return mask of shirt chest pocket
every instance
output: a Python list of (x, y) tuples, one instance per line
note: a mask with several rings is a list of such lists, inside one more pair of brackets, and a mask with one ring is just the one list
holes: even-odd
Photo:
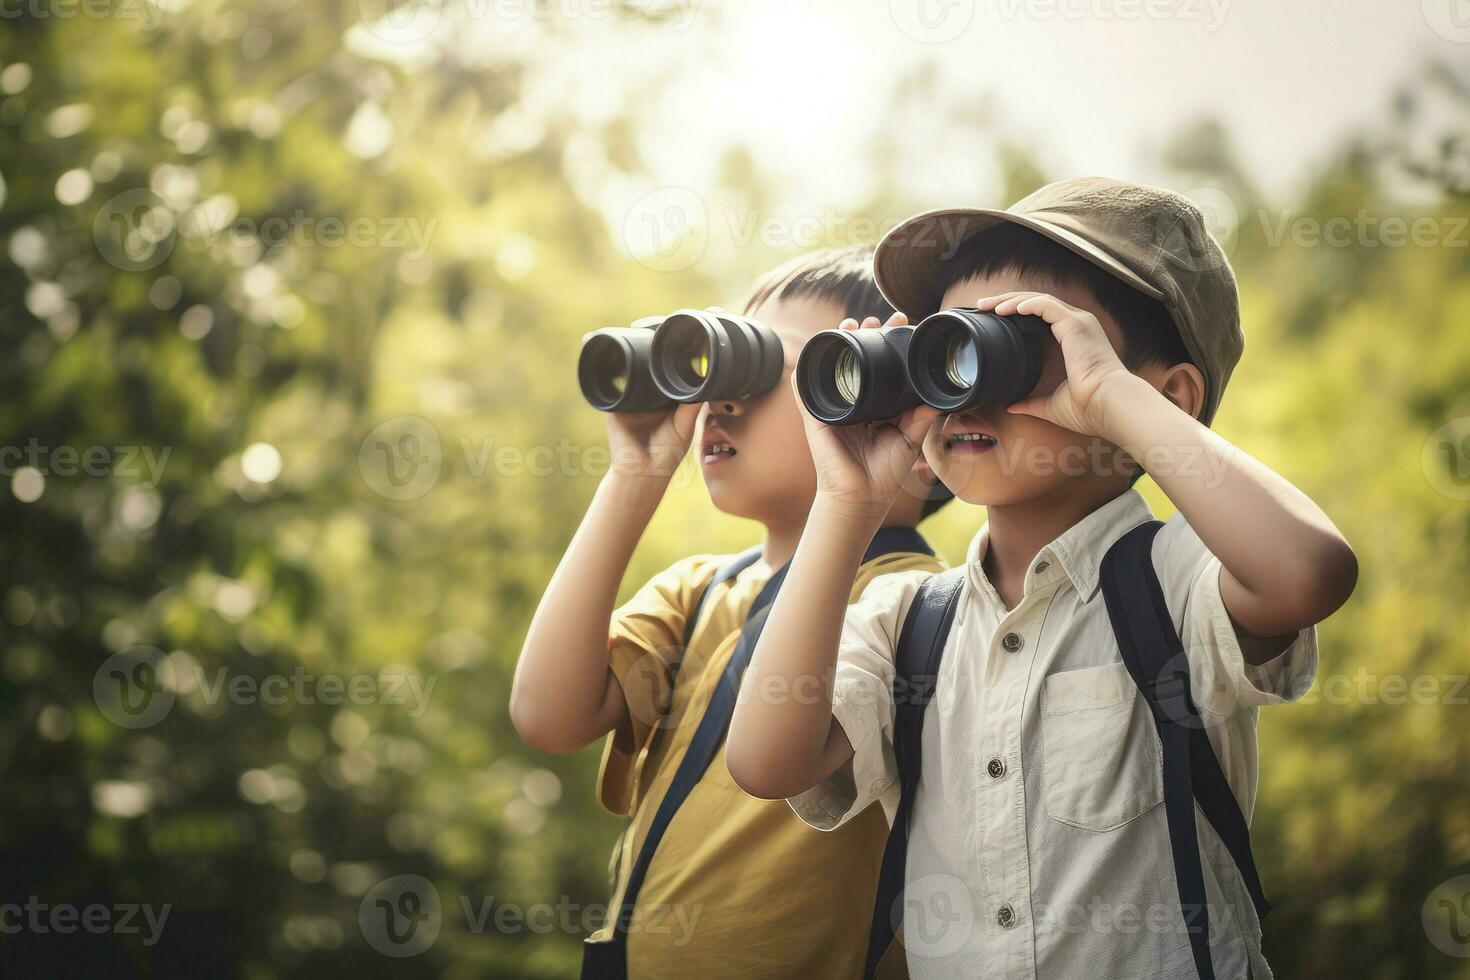
[(1089, 831), (1108, 831), (1121, 826), (1162, 801), (1162, 781), (1157, 739), (1147, 707), (1138, 694), (1123, 662), (1056, 673), (1044, 679), (1041, 702), (1044, 798), (1048, 815), (1054, 820)]

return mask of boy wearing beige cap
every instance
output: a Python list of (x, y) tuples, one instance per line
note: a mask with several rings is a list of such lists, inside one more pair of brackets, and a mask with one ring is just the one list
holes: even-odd
[[(818, 498), (747, 675), (726, 748), (731, 774), (752, 795), (786, 799), (805, 822), (830, 831), (880, 801), (893, 823), (869, 948), (869, 974), (906, 968), (913, 977), (1271, 977), (1260, 949), (1260, 916), (1267, 910), (1246, 830), (1257, 787), (1257, 708), (1299, 698), (1316, 674), (1315, 625), (1345, 602), (1357, 579), (1354, 553), (1326, 515), (1296, 487), (1207, 428), (1243, 346), (1234, 274), (1188, 200), (1155, 188), (1090, 177), (1051, 184), (1006, 210), (947, 210), (916, 216), (886, 236), (874, 259), (882, 293), (914, 322), (942, 308), (970, 307), (1002, 317), (1039, 316), (1048, 330), (1039, 381), (1020, 402), (943, 413), (922, 404), (889, 423), (835, 428), (805, 417), (819, 478)], [(919, 452), (959, 499), (988, 509), (962, 568), (893, 575), (848, 609), (844, 602), (864, 546)], [(1131, 484), (1146, 470), (1180, 511), (1161, 526)], [(906, 956), (888, 942), (900, 927)]]

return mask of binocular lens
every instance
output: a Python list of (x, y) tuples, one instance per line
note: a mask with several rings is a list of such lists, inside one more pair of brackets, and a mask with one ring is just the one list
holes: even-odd
[(854, 404), (858, 401), (861, 393), (861, 371), (856, 353), (848, 347), (839, 352), (834, 369), (833, 382), (838, 396), (847, 403)]
[(776, 333), (758, 322), (717, 310), (681, 310), (669, 316), (642, 318), (629, 327), (612, 327), (591, 332), (584, 339), (578, 365), (579, 384), (586, 400), (600, 411), (625, 412), (667, 411), (677, 403), (754, 398), (774, 388), (784, 368), (784, 350)]
[(659, 338), (662, 354), (660, 360), (666, 371), (676, 377), (681, 388), (695, 389), (704, 382), (708, 375), (710, 358), (708, 338), (693, 324), (687, 321), (675, 321), (670, 317), (663, 337)]
[(850, 331), (830, 330), (815, 334), (802, 351), (796, 371), (799, 394), (809, 413), (826, 424), (843, 425), (891, 419), (922, 402), (949, 413), (979, 406), (1012, 404), (1029, 394), (1041, 376), (1042, 338), (1050, 334), (1044, 319), (1028, 315), (998, 316), (971, 308), (945, 309), (924, 319), (917, 327), (898, 326)]
[(674, 404), (655, 386), (650, 369), (650, 352), (654, 332), (651, 328), (662, 318), (649, 318), (637, 322), (634, 326), (605, 328), (588, 334), (584, 340), (578, 363), (578, 381), (585, 399), (599, 411), (627, 412), (664, 411)]
[(959, 335), (950, 338), (946, 349), (945, 360), (945, 373), (950, 382), (958, 388), (967, 388), (975, 383), (977, 372), (977, 358), (974, 342), (965, 336)]
[(652, 371), (654, 383), (670, 399), (683, 403), (728, 399), (748, 399), (765, 393), (776, 385), (784, 365), (784, 352), (780, 340), (769, 328), (750, 319), (715, 310), (680, 310), (666, 319), (655, 331), (652, 346)]
[(998, 316), (972, 308), (944, 309), (926, 318), (916, 327), (907, 352), (906, 366), (911, 382), (924, 402), (948, 413), (975, 407), (1009, 405), (1028, 395), (1040, 378), (1043, 339), (1050, 331), (1044, 319), (1031, 315)]
[(808, 411), (816, 418), (829, 424), (846, 425), (892, 418), (918, 404), (919, 400), (905, 373), (904, 355), (912, 330), (907, 325), (854, 331), (828, 330), (814, 335), (804, 347), (796, 367), (798, 392)]

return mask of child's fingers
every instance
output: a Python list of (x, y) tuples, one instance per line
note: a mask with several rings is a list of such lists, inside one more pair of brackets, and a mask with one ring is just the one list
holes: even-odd
[(1009, 291), (976, 299), (976, 308), (985, 311), (999, 312), (998, 307), (1002, 304), (1017, 298), (1034, 295), (1033, 291)]
[(902, 415), (899, 421), (900, 427), (906, 429), (909, 424), (922, 424), (927, 426), (933, 419), (938, 417), (942, 414), (939, 409), (922, 402), (920, 404), (910, 409)]
[(1016, 313), (1022, 305), (1029, 303), (1038, 299), (1046, 299), (1051, 298), (1044, 294), (1032, 291), (1021, 291), (1008, 294), (1003, 297), (997, 302), (992, 311), (997, 315), (1006, 316)]
[(1050, 410), (1052, 395), (1034, 396), (1012, 404), (1005, 410), (1012, 414), (1033, 416), (1048, 421), (1055, 421)]
[(678, 405), (674, 413), (673, 420), (674, 430), (681, 438), (692, 438), (696, 426), (697, 420), (702, 403), (688, 403)]
[(839, 325), (839, 329), (844, 330), (855, 330), (859, 328), (858, 322), (853, 318), (849, 317), (844, 319), (843, 319)]
[(898, 421), (899, 429), (910, 443), (921, 446), (931, 426), (941, 415), (939, 410), (926, 404), (921, 404), (903, 414)]
[(886, 321), (885, 326), (903, 326), (908, 325), (909, 321), (905, 313), (896, 310)]

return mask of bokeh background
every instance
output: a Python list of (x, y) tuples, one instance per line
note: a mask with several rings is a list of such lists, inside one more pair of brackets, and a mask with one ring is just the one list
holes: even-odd
[[(686, 305), (735, 304), (757, 273), (805, 249), (872, 240), (914, 210), (951, 204), (1003, 205), (1053, 178), (1098, 172), (1168, 185), (1199, 202), (1239, 272), (1249, 346), (1217, 426), (1319, 499), (1360, 552), (1363, 577), (1351, 603), (1322, 627), (1323, 672), (1304, 704), (1264, 712), (1256, 848), (1276, 910), (1266, 923), (1268, 953), (1282, 977), (1470, 977), (1470, 660), (1465, 609), (1470, 562), (1470, 9), (1463, 0), (1268, 4), (1262, 0), (893, 0), (870, 5), (696, 0), (314, 0), (11, 0), (0, 12), (0, 899), (0, 971), (7, 975), (571, 977), (582, 933), (607, 897), (608, 855), (622, 824), (593, 802), (597, 750), (548, 759), (520, 745), (505, 715), (509, 678), (529, 614), (607, 463), (600, 419), (577, 396), (572, 367), (582, 332)], [(684, 467), (629, 572), (624, 592), (682, 555), (749, 545), (759, 529), (713, 512), (693, 467)], [(432, 885), (432, 940), (403, 953), (366, 924), (376, 902), (407, 880)], [(950, 506), (925, 531), (956, 560), (982, 515)]]

